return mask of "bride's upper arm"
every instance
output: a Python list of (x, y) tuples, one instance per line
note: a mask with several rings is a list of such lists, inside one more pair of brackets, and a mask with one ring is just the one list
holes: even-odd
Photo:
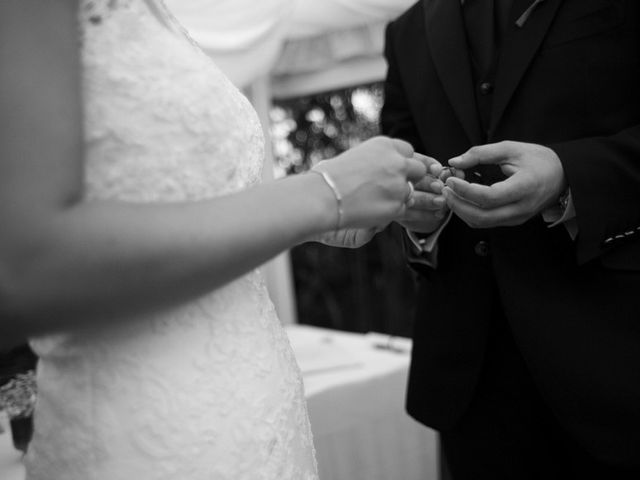
[(22, 228), (28, 228), (30, 220), (39, 221), (41, 215), (49, 215), (80, 198), (82, 191), (83, 140), (79, 38), (77, 20), (77, 0), (3, 0), (0, 4), (0, 222), (5, 240)]

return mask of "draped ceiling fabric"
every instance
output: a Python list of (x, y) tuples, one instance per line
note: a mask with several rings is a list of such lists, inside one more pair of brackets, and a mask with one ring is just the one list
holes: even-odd
[(379, 56), (382, 49), (384, 24), (409, 7), (416, 0), (165, 0), (166, 4), (191, 35), (239, 88), (246, 87), (259, 77), (267, 74), (282, 75), (313, 72), (358, 58)]

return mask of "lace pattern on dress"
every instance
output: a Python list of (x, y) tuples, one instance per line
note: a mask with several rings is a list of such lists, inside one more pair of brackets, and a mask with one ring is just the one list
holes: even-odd
[(82, 23), (87, 22), (94, 25), (100, 25), (109, 16), (110, 12), (119, 7), (121, 8), (136, 0), (92, 0), (88, 1), (82, 2), (79, 13), (80, 19)]
[[(39, 393), (34, 436), (26, 461), (28, 480), (122, 480), (134, 478), (149, 480), (317, 480), (315, 460), (300, 374), (286, 336), (276, 316), (259, 271), (255, 271), (213, 292), (171, 310), (105, 326), (99, 330), (40, 338), (31, 342), (39, 357)], [(197, 201), (234, 193), (260, 182), (264, 140), (258, 118), (247, 100), (191, 41), (160, 23), (143, 0), (81, 0), (79, 14), (82, 49), (86, 156), (85, 187), (87, 198), (145, 203)]]

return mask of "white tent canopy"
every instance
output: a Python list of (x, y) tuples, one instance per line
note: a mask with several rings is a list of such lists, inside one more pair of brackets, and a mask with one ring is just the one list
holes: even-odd
[(379, 65), (384, 24), (407, 8), (415, 0), (165, 0), (168, 6), (193, 37), (239, 87), (245, 88), (263, 75), (285, 78), (289, 75), (307, 74), (334, 68), (352, 60), (361, 65), (363, 59), (376, 59)]

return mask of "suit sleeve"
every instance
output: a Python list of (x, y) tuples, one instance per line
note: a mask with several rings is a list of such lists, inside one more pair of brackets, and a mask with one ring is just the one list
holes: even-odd
[[(384, 53), (388, 66), (387, 75), (384, 85), (384, 102), (381, 113), (381, 127), (382, 133), (391, 137), (402, 139), (410, 143), (417, 152), (424, 152), (418, 132), (402, 82), (396, 60), (394, 41), (394, 25), (393, 21), (386, 28)], [(420, 273), (426, 269), (435, 268), (437, 264), (437, 239), (442, 229), (431, 235), (427, 250), (417, 244), (417, 238), (412, 239), (403, 227), (401, 230), (400, 239), (405, 255), (410, 266)]]
[(638, 265), (628, 264), (629, 267), (640, 268), (640, 124), (610, 136), (583, 139), (551, 145), (550, 146), (560, 157), (572, 194), (578, 226), (578, 234), (576, 245), (577, 262), (583, 263), (601, 256), (614, 258), (616, 253), (625, 252), (626, 259)]
[(412, 144), (416, 151), (423, 151), (416, 126), (412, 116), (410, 108), (402, 82), (395, 57), (393, 39), (394, 23), (392, 22), (386, 27), (384, 53), (387, 63), (388, 68), (384, 88), (384, 94), (385, 98), (381, 113), (381, 129), (383, 134), (392, 137), (402, 139)]
[[(576, 256), (579, 264), (598, 258), (604, 266), (640, 271), (640, 85), (637, 80), (623, 84), (619, 83), (603, 84), (600, 89), (598, 103), (604, 103), (608, 109), (604, 108), (598, 112), (598, 122), (611, 132), (597, 136), (549, 145), (558, 155), (562, 163), (575, 208), (579, 234), (576, 239)], [(640, 36), (636, 32), (635, 40), (619, 51), (618, 62), (624, 66), (624, 74), (637, 79), (640, 74)], [(636, 14), (627, 19), (630, 31), (636, 31), (640, 25), (640, 10), (636, 9)], [(623, 118), (624, 128), (614, 127), (617, 118)], [(621, 74), (610, 72), (611, 77)]]

